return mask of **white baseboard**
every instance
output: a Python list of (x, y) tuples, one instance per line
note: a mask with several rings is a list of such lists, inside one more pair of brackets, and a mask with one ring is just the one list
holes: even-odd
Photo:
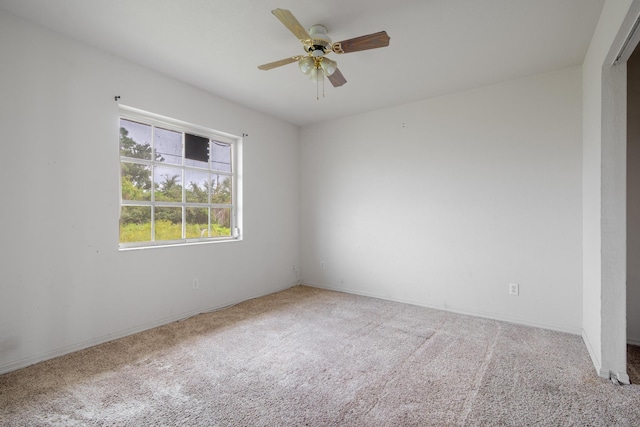
[(631, 345), (640, 346), (640, 338), (630, 337), (628, 335), (627, 339), (627, 343)]
[(610, 378), (610, 372), (607, 370), (603, 370), (599, 357), (599, 355), (595, 352), (588, 336), (583, 329), (581, 334), (586, 347), (595, 369), (599, 377), (604, 378)]
[(581, 328), (575, 328), (529, 321), (528, 320), (494, 313), (464, 309), (449, 305), (443, 306), (428, 304), (418, 301), (392, 297), (340, 287), (336, 287), (309, 283), (303, 283), (303, 285), (329, 290), (370, 297), (413, 305), (465, 315), (501, 321), (550, 330), (567, 333), (575, 335), (579, 335), (583, 332)]
[(81, 350), (131, 335), (161, 326), (177, 321), (183, 320), (196, 315), (219, 310), (253, 299), (279, 292), (292, 287), (298, 285), (297, 281), (284, 287), (271, 290), (262, 293), (225, 302), (219, 305), (196, 309), (160, 319), (130, 328), (77, 343), (40, 354), (27, 357), (4, 364), (0, 366), (0, 375), (23, 368), (48, 360)]
[(583, 329), (582, 334), (583, 340), (591, 358), (596, 371), (599, 377), (603, 378), (608, 379), (616, 380), (618, 383), (627, 385), (631, 383), (628, 374), (625, 372), (615, 372), (602, 367), (602, 365), (598, 356), (594, 350), (589, 338)]

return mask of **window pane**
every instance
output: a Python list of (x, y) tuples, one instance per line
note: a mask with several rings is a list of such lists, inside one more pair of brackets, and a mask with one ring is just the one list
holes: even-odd
[(211, 208), (211, 237), (226, 236), (231, 236), (231, 232), (230, 223), (231, 212), (230, 208)]
[(185, 133), (185, 150), (186, 166), (193, 166), (207, 168), (209, 157), (209, 139), (191, 134)]
[(132, 163), (123, 161), (121, 164), (121, 170), (122, 174), (121, 179), (121, 190), (123, 200), (130, 200), (147, 201), (151, 200), (151, 167), (149, 166)]
[(232, 177), (225, 175), (212, 175), (212, 186), (211, 203), (216, 204), (231, 204), (232, 200), (231, 193), (232, 185)]
[(209, 181), (209, 173), (200, 171), (186, 170), (185, 172), (186, 192), (186, 202), (193, 203), (208, 203)]
[(182, 207), (155, 207), (155, 240), (175, 240), (182, 239)]
[(120, 155), (123, 156), (148, 160), (151, 160), (151, 126), (123, 119), (120, 119)]
[(155, 201), (163, 201), (182, 202), (182, 169), (180, 168), (165, 166), (156, 166), (154, 173), (155, 195)]
[(212, 148), (211, 157), (211, 169), (226, 172), (232, 172), (231, 163), (231, 145), (227, 143), (212, 141), (211, 148)]
[(235, 170), (233, 166), (235, 142), (222, 135), (216, 137), (216, 132), (197, 127), (191, 127), (170, 118), (164, 118), (161, 124), (145, 113), (126, 110), (119, 120), (120, 132), (119, 142), (121, 173), (121, 202), (120, 243), (124, 248), (128, 242), (142, 246), (148, 241), (151, 245), (183, 243), (187, 240), (218, 238), (225, 240), (232, 237), (232, 229), (235, 225), (235, 208), (232, 196), (236, 183)]
[(156, 161), (161, 162), (182, 165), (182, 133), (160, 128), (155, 128), (155, 141)]
[(151, 206), (121, 206), (120, 233), (120, 243), (143, 242), (151, 241)]
[(196, 208), (188, 207), (186, 210), (186, 238), (194, 238), (209, 237), (208, 229), (209, 217), (208, 213), (209, 209), (207, 208)]

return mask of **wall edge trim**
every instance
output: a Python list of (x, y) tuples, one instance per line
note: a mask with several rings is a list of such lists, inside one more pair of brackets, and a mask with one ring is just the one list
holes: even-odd
[(574, 335), (580, 335), (583, 330), (578, 327), (571, 327), (528, 321), (524, 319), (493, 313), (474, 310), (463, 309), (448, 305), (446, 307), (432, 304), (428, 304), (418, 301), (381, 295), (374, 293), (364, 292), (347, 288), (308, 283), (303, 282), (302, 285), (340, 292), (376, 298), (391, 301), (414, 305), (422, 307), (466, 315), (527, 326), (567, 333)]
[(26, 357), (0, 365), (0, 375), (21, 369), (62, 356), (122, 338), (189, 318), (197, 315), (224, 309), (240, 303), (286, 290), (299, 284), (295, 282), (282, 287), (258, 293), (253, 295), (232, 300), (218, 305), (203, 307), (160, 319), (105, 335), (73, 344), (40, 354)]

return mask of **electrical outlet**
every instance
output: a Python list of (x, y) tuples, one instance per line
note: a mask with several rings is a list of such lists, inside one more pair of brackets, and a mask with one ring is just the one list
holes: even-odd
[(325, 261), (320, 261), (320, 267), (323, 271), (325, 268)]
[(199, 280), (198, 278), (194, 278), (192, 282), (192, 289), (196, 290), (197, 289), (199, 288)]
[(512, 295), (518, 296), (519, 294), (519, 284), (514, 283), (510, 283), (509, 286), (509, 294)]

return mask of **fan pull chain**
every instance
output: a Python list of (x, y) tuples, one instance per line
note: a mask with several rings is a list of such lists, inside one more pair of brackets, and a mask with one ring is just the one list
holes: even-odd
[[(316, 98), (317, 102), (319, 100), (320, 84), (320, 78), (322, 81), (322, 94), (324, 99), (325, 97), (325, 77), (323, 69), (319, 66), (316, 66), (315, 73), (314, 78), (315, 76), (316, 86)], [(319, 75), (320, 77), (317, 76)]]

